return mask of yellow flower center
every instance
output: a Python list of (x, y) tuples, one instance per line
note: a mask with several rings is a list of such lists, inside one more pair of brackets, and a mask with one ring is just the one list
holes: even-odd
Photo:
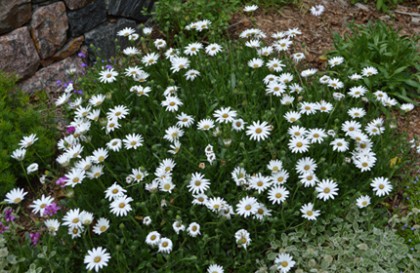
[(79, 218), (74, 218), (72, 221), (72, 223), (76, 224), (79, 223)]
[(123, 209), (126, 205), (125, 203), (120, 203), (119, 206), (119, 208)]
[(258, 128), (254, 131), (258, 134), (262, 133), (262, 129), (260, 128)]
[(312, 216), (313, 215), (313, 211), (310, 210), (305, 213), (309, 216)]
[(245, 210), (249, 211), (250, 209), (251, 211), (252, 206), (250, 205), (246, 205), (245, 208)]
[(301, 142), (299, 142), (295, 145), (299, 148), (301, 148), (303, 145), (303, 143)]
[(168, 245), (168, 241), (167, 243), (166, 241), (162, 243), (162, 246), (166, 248), (167, 246), (168, 248), (169, 243)]
[(323, 192), (328, 194), (328, 192), (329, 194), (331, 190), (329, 188), (325, 188), (323, 191)]
[(282, 194), (280, 193), (276, 193), (275, 196), (278, 200), (279, 199), (282, 197)]
[(379, 189), (383, 190), (385, 187), (383, 184), (380, 184), (379, 187)]
[(112, 192), (114, 194), (116, 194), (120, 191), (117, 189), (113, 189)]
[(258, 187), (261, 187), (265, 184), (261, 181), (258, 181), (257, 184)]
[(100, 229), (101, 232), (105, 232), (107, 229), (107, 227), (105, 226), (101, 226)]

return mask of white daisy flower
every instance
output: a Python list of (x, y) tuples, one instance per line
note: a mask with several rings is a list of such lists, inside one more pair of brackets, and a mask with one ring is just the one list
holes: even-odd
[(101, 247), (96, 247), (98, 248), (92, 248), (94, 249), (88, 251), (88, 253), (84, 258), (84, 263), (87, 264), (86, 267), (87, 270), (94, 270), (97, 272), (104, 267), (107, 266), (111, 256), (107, 251), (106, 249)]
[(158, 246), (158, 252), (161, 253), (169, 254), (172, 251), (173, 245), (172, 241), (168, 238), (164, 237), (160, 239)]
[(197, 172), (195, 173), (193, 173), (188, 185), (187, 186), (188, 190), (194, 194), (202, 194), (208, 189), (209, 189), (210, 184), (210, 180), (205, 178), (204, 177), (203, 175)]
[(388, 179), (383, 177), (377, 177), (373, 179), (371, 184), (370, 184), (376, 196), (380, 196), (379, 197), (387, 195), (392, 191), (393, 187)]
[(300, 181), (304, 186), (305, 187), (311, 187), (315, 186), (318, 181), (318, 179), (315, 173), (309, 172), (307, 172), (303, 174), (299, 175)]
[(243, 10), (245, 12), (252, 12), (258, 9), (258, 6), (256, 5), (246, 5)]
[(349, 148), (349, 144), (345, 139), (341, 138), (338, 138), (334, 140), (329, 144), (333, 146), (333, 149), (334, 151), (343, 152), (347, 151)]
[(199, 131), (200, 130), (207, 131), (215, 127), (214, 122), (213, 120), (209, 119), (203, 119), (199, 121), (197, 125)]
[(134, 149), (136, 150), (139, 147), (143, 146), (143, 137), (139, 134), (128, 134), (123, 141), (125, 149)]
[(150, 66), (156, 64), (159, 58), (159, 54), (155, 53), (150, 53), (141, 58), (142, 63), (146, 66)]
[(157, 246), (159, 244), (161, 236), (159, 232), (155, 231), (151, 231), (153, 232), (149, 232), (145, 240), (146, 244), (150, 245), (151, 246)]
[(336, 194), (337, 196), (338, 194), (338, 184), (335, 182), (329, 179), (324, 179), (320, 181), (315, 189), (318, 193), (317, 197), (322, 200), (325, 201), (329, 199), (334, 199)]
[(50, 235), (55, 236), (58, 231), (58, 230), (60, 226), (60, 222), (58, 220), (54, 219), (48, 219), (44, 221), (44, 225), (45, 225)]
[(340, 65), (343, 63), (344, 63), (344, 58), (341, 56), (336, 56), (328, 60), (328, 63), (330, 67), (332, 67)]
[(100, 72), (99, 74), (100, 76), (99, 78), (100, 82), (107, 83), (111, 83), (115, 81), (117, 76), (119, 75), (118, 72), (114, 71), (113, 67)]
[(134, 29), (130, 27), (125, 27), (125, 28), (117, 32), (118, 37), (119, 36), (128, 37), (130, 35), (135, 33), (135, 29)]
[(364, 195), (356, 199), (356, 205), (360, 208), (364, 208), (371, 204), (371, 199), (368, 195)]
[(378, 70), (376, 68), (372, 67), (367, 67), (363, 68), (362, 72), (362, 76), (367, 77), (368, 77), (378, 74)]
[(20, 142), (19, 143), (20, 148), (23, 149), (27, 148), (33, 145), (38, 139), (39, 138), (35, 135), (37, 134), (32, 134), (28, 136), (24, 136)]
[(314, 206), (312, 203), (308, 203), (306, 204), (305, 204), (301, 207), (300, 212), (302, 213), (302, 217), (308, 220), (309, 220), (313, 221), (317, 219), (317, 218), (320, 214), (320, 211), (318, 210), (314, 210)]
[(174, 112), (178, 111), (179, 107), (183, 105), (182, 101), (177, 97), (175, 96), (167, 96), (164, 101), (161, 102), (162, 107), (166, 107), (165, 111)]
[(125, 195), (126, 191), (126, 190), (119, 185), (118, 186), (117, 182), (113, 182), (115, 183), (109, 187), (105, 190), (105, 198), (109, 200), (110, 201), (112, 201), (116, 199)]
[(296, 263), (291, 255), (287, 253), (280, 253), (276, 258), (274, 262), (274, 263), (279, 271), (282, 273), (286, 273), (290, 271), (295, 265)]
[(270, 178), (271, 177), (264, 176), (260, 173), (257, 174), (249, 177), (248, 182), (249, 186), (253, 189), (258, 191), (258, 193), (261, 193), (271, 186), (272, 182)]
[(29, 165), (26, 170), (28, 175), (29, 174), (30, 174), (37, 171), (39, 167), (40, 166), (36, 163), (33, 163)]
[(109, 221), (108, 219), (101, 217), (103, 218), (99, 218), (97, 222), (93, 228), (93, 232), (98, 235), (99, 235), (105, 232), (109, 229), (110, 226)]
[(290, 193), (285, 187), (281, 186), (275, 186), (271, 188), (268, 193), (268, 198), (272, 203), (273, 204), (280, 204), (284, 202), (286, 200)]
[(246, 135), (250, 136), (250, 139), (253, 140), (259, 141), (264, 140), (269, 137), (270, 133), (270, 132), (272, 129), (271, 125), (264, 121), (264, 122), (257, 121), (252, 123), (254, 124), (247, 126)]
[(129, 212), (133, 209), (132, 208), (130, 204), (133, 200), (132, 198), (125, 195), (115, 198), (111, 203), (110, 206), (110, 211), (117, 216), (126, 216), (128, 212)]
[(219, 45), (215, 43), (211, 43), (213, 44), (209, 44), (205, 49), (206, 54), (210, 56), (214, 56), (221, 52), (222, 51), (222, 47)]
[(224, 268), (221, 266), (216, 264), (212, 264), (208, 267), (207, 272), (208, 273), (224, 273)]
[(256, 198), (246, 196), (240, 200), (236, 207), (236, 213), (246, 218), (256, 213), (258, 209), (258, 202)]
[(248, 63), (248, 66), (254, 69), (259, 68), (263, 66), (264, 62), (262, 59), (256, 58), (251, 59)]
[(237, 242), (238, 247), (242, 247), (245, 249), (250, 245), (251, 241), (250, 234), (247, 230), (243, 229), (239, 229), (235, 234), (236, 244)]
[(196, 237), (201, 234), (200, 229), (200, 225), (198, 223), (194, 222), (192, 224), (191, 222), (187, 229), (187, 233), (192, 237)]
[(292, 137), (289, 141), (288, 146), (292, 153), (303, 153), (308, 151), (309, 147), (309, 141), (307, 138), (303, 137)]
[(44, 215), (45, 208), (50, 205), (54, 202), (54, 199), (50, 196), (45, 197), (45, 195), (42, 195), (40, 199), (35, 199), (29, 207), (32, 208), (32, 212), (35, 214), (39, 213), (41, 217)]
[(14, 188), (6, 194), (6, 198), (4, 201), (9, 204), (18, 204), (22, 202), (27, 194), (28, 193), (23, 190), (25, 189), (19, 188)]

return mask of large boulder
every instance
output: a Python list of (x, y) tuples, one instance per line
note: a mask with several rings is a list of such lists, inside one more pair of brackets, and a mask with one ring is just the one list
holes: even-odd
[(27, 92), (32, 93), (41, 90), (43, 90), (49, 93), (57, 91), (57, 81), (59, 80), (63, 82), (69, 81), (71, 79), (71, 75), (78, 74), (82, 74), (84, 70), (82, 66), (82, 61), (78, 56), (73, 56), (39, 70), (31, 77), (23, 81), (18, 84), (21, 89)]
[(31, 18), (32, 13), (31, 0), (0, 0), (0, 34), (8, 32), (14, 29), (18, 28), (28, 22)]
[(91, 30), (100, 24), (106, 21), (107, 17), (105, 1), (103, 0), (96, 0), (96, 1), (80, 9), (73, 11), (68, 12), (70, 35), (72, 37), (76, 37), (81, 35)]
[(17, 74), (19, 78), (24, 78), (29, 76), (36, 72), (40, 62), (40, 59), (31, 38), (28, 27), (24, 27), (17, 29), (12, 32), (0, 37), (0, 50), (1, 54), (0, 63), (0, 70), (12, 73)]
[(109, 15), (126, 17), (135, 19), (135, 20), (144, 22), (148, 19), (148, 15), (144, 13), (144, 10), (147, 10), (149, 13), (152, 9), (155, 1), (153, 0), (111, 0), (108, 4), (108, 11)]
[(95, 1), (96, 0), (64, 0), (68, 9), (72, 10), (76, 10), (84, 7), (88, 4)]
[(41, 7), (35, 10), (32, 17), (31, 26), (31, 34), (41, 59), (45, 59), (52, 56), (63, 46), (67, 39), (68, 21), (65, 4), (62, 2), (58, 2), (53, 4)]
[[(98, 27), (85, 34), (85, 42), (89, 47), (89, 60), (90, 62), (94, 61), (97, 56), (104, 59), (107, 59), (115, 55), (115, 46), (116, 48), (115, 40), (117, 37), (117, 32), (125, 27), (129, 27), (136, 28), (136, 21), (125, 19), (120, 19), (114, 22), (109, 22)], [(126, 38), (120, 38), (118, 43), (124, 47), (127, 43)], [(100, 52), (97, 52), (90, 47), (93, 46), (98, 49), (100, 49)]]
[(79, 37), (72, 39), (62, 48), (51, 57), (45, 60), (41, 60), (41, 63), (44, 67), (49, 65), (52, 63), (62, 60), (75, 54), (81, 47), (84, 41), (84, 36), (79, 36)]

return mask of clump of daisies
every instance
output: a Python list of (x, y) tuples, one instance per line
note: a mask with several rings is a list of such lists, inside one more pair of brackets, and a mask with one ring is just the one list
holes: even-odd
[[(344, 198), (353, 198), (352, 206), (365, 209), (380, 202), (395, 189), (393, 179), (383, 168), (381, 146), (390, 131), (387, 121), (375, 106), (394, 107), (399, 103), (380, 90), (373, 90), (365, 82), (374, 81), (379, 69), (370, 66), (350, 72), (345, 70), (346, 59), (342, 56), (332, 56), (328, 61), (328, 71), (322, 71), (305, 64), (305, 54), (296, 50), (297, 37), (304, 34), (296, 27), (270, 34), (256, 28), (246, 29), (239, 34), (239, 45), (209, 40), (190, 40), (173, 48), (169, 42), (160, 38), (152, 39), (149, 35), (152, 29), (143, 29), (144, 38), (137, 40), (135, 29), (126, 28), (117, 33), (132, 42), (122, 51), (128, 61), (100, 66), (94, 71), (96, 86), (82, 97), (66, 90), (55, 103), (69, 111), (68, 130), (57, 143), (58, 155), (55, 162), (61, 167), (56, 185), (65, 193), (61, 196), (44, 193), (29, 200), (25, 189), (15, 188), (6, 195), (5, 202), (13, 207), (28, 203), (34, 217), (44, 224), (50, 235), (61, 240), (71, 240), (73, 245), (88, 251), (84, 261), (87, 270), (98, 271), (106, 266), (114, 268), (127, 264), (120, 252), (123, 248), (138, 249), (156, 265), (165, 260), (173, 271), (195, 271), (199, 267), (211, 273), (240, 270), (232, 263), (219, 265), (218, 260), (225, 260), (226, 251), (240, 264), (249, 262), (242, 257), (258, 257), (273, 237), (278, 237), (289, 228), (305, 222), (314, 224)], [(289, 253), (279, 253), (273, 262), (277, 271), (290, 272), (297, 264)], [(36, 135), (28, 135), (10, 155), (19, 162), (24, 158), (26, 149), (37, 140)], [(179, 268), (176, 263), (170, 263), (172, 256), (209, 261), (205, 265), (196, 263), (192, 269)], [(187, 24), (186, 32), (206, 32), (213, 24), (205, 19)], [(324, 11), (322, 6), (315, 6), (311, 12), (317, 17)], [(37, 172), (37, 165), (29, 165), (28, 174)], [(410, 111), (411, 105), (399, 105), (401, 111)], [(257, 6), (246, 6), (244, 12), (256, 11)], [(254, 271), (254, 265), (247, 263), (246, 271)], [(76, 202), (62, 202), (63, 195)], [(126, 251), (127, 260), (136, 256)], [(269, 43), (264, 39), (270, 35), (273, 41)], [(224, 242), (216, 249), (214, 242)]]

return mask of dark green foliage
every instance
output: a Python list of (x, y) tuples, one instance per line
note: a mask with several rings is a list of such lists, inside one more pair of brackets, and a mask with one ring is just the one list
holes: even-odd
[(37, 97), (39, 101), (36, 106), (30, 104), (30, 96), (21, 91), (16, 90), (16, 78), (0, 71), (0, 179), (1, 183), (0, 192), (0, 196), (4, 196), (6, 192), (15, 187), (18, 180), (24, 178), (23, 170), (17, 161), (10, 157), (13, 151), (18, 148), (18, 144), (22, 137), (32, 134), (36, 134), (39, 139), (35, 144), (28, 149), (25, 158), (22, 162), (25, 168), (30, 164), (35, 162), (39, 164), (39, 170), (40, 174), (46, 167), (45, 162), (54, 155), (55, 137), (57, 133), (52, 122), (50, 122), (50, 114), (44, 99)]
[(367, 66), (372, 66), (378, 69), (380, 78), (372, 88), (384, 91), (391, 95), (397, 99), (409, 102), (419, 98), (420, 94), (420, 85), (419, 60), (420, 60), (416, 43), (418, 39), (399, 35), (399, 33), (380, 21), (364, 25), (354, 25), (350, 26), (352, 34), (341, 37), (335, 34), (334, 39), (335, 50), (331, 53), (335, 55), (342, 55), (347, 61), (347, 66), (353, 73), (360, 73), (361, 69)]

